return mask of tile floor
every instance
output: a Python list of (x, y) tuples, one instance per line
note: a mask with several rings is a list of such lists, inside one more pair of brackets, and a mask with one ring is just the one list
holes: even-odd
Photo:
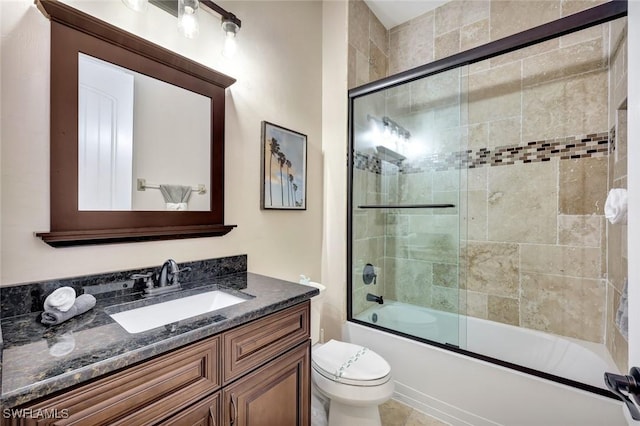
[(448, 426), (449, 424), (429, 416), (404, 404), (392, 399), (380, 406), (379, 409), (381, 417), (382, 426)]

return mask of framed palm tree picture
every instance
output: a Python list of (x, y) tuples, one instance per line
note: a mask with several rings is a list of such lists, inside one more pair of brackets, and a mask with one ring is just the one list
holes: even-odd
[(268, 122), (262, 121), (262, 132), (261, 199), (261, 209), (298, 210), (306, 210), (306, 183), (307, 149), (307, 136), (301, 133)]

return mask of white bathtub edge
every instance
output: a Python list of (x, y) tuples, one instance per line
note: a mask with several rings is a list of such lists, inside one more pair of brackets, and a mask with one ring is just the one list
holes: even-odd
[(549, 426), (626, 426), (620, 402), (615, 400), (469, 357), (357, 324), (346, 322), (343, 327), (343, 340), (369, 347), (385, 358), (391, 364), (393, 377), (397, 384), (397, 399), (416, 409), (453, 425), (506, 426), (538, 426), (543, 424)]

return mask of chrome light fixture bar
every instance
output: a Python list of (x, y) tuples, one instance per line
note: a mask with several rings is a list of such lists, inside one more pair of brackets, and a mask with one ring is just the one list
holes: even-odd
[(380, 119), (368, 114), (367, 119), (374, 122), (380, 126), (382, 131), (389, 134), (394, 135), (406, 141), (408, 141), (411, 137), (411, 132), (406, 129), (402, 126), (387, 116), (384, 116)]

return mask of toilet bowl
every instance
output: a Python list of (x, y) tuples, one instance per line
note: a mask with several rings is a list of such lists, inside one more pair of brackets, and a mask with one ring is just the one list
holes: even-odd
[(315, 344), (312, 349), (312, 382), (321, 394), (330, 399), (329, 412), (329, 426), (347, 425), (352, 426), (380, 426), (381, 422), (377, 406), (393, 397), (394, 383), (391, 379), (390, 365), (380, 356), (368, 348), (353, 344), (334, 340), (330, 341), (324, 344)]
[(391, 398), (394, 390), (394, 383), (391, 377), (391, 369), (387, 361), (375, 352), (365, 347), (335, 340), (331, 340), (325, 343), (319, 343), (320, 328), (319, 321), (322, 299), (324, 295), (325, 287), (318, 283), (308, 282), (307, 284), (319, 288), (320, 294), (311, 299), (312, 368), (311, 367), (312, 384), (317, 391), (329, 400), (329, 411), (328, 422), (329, 426), (381, 426), (378, 406)]

